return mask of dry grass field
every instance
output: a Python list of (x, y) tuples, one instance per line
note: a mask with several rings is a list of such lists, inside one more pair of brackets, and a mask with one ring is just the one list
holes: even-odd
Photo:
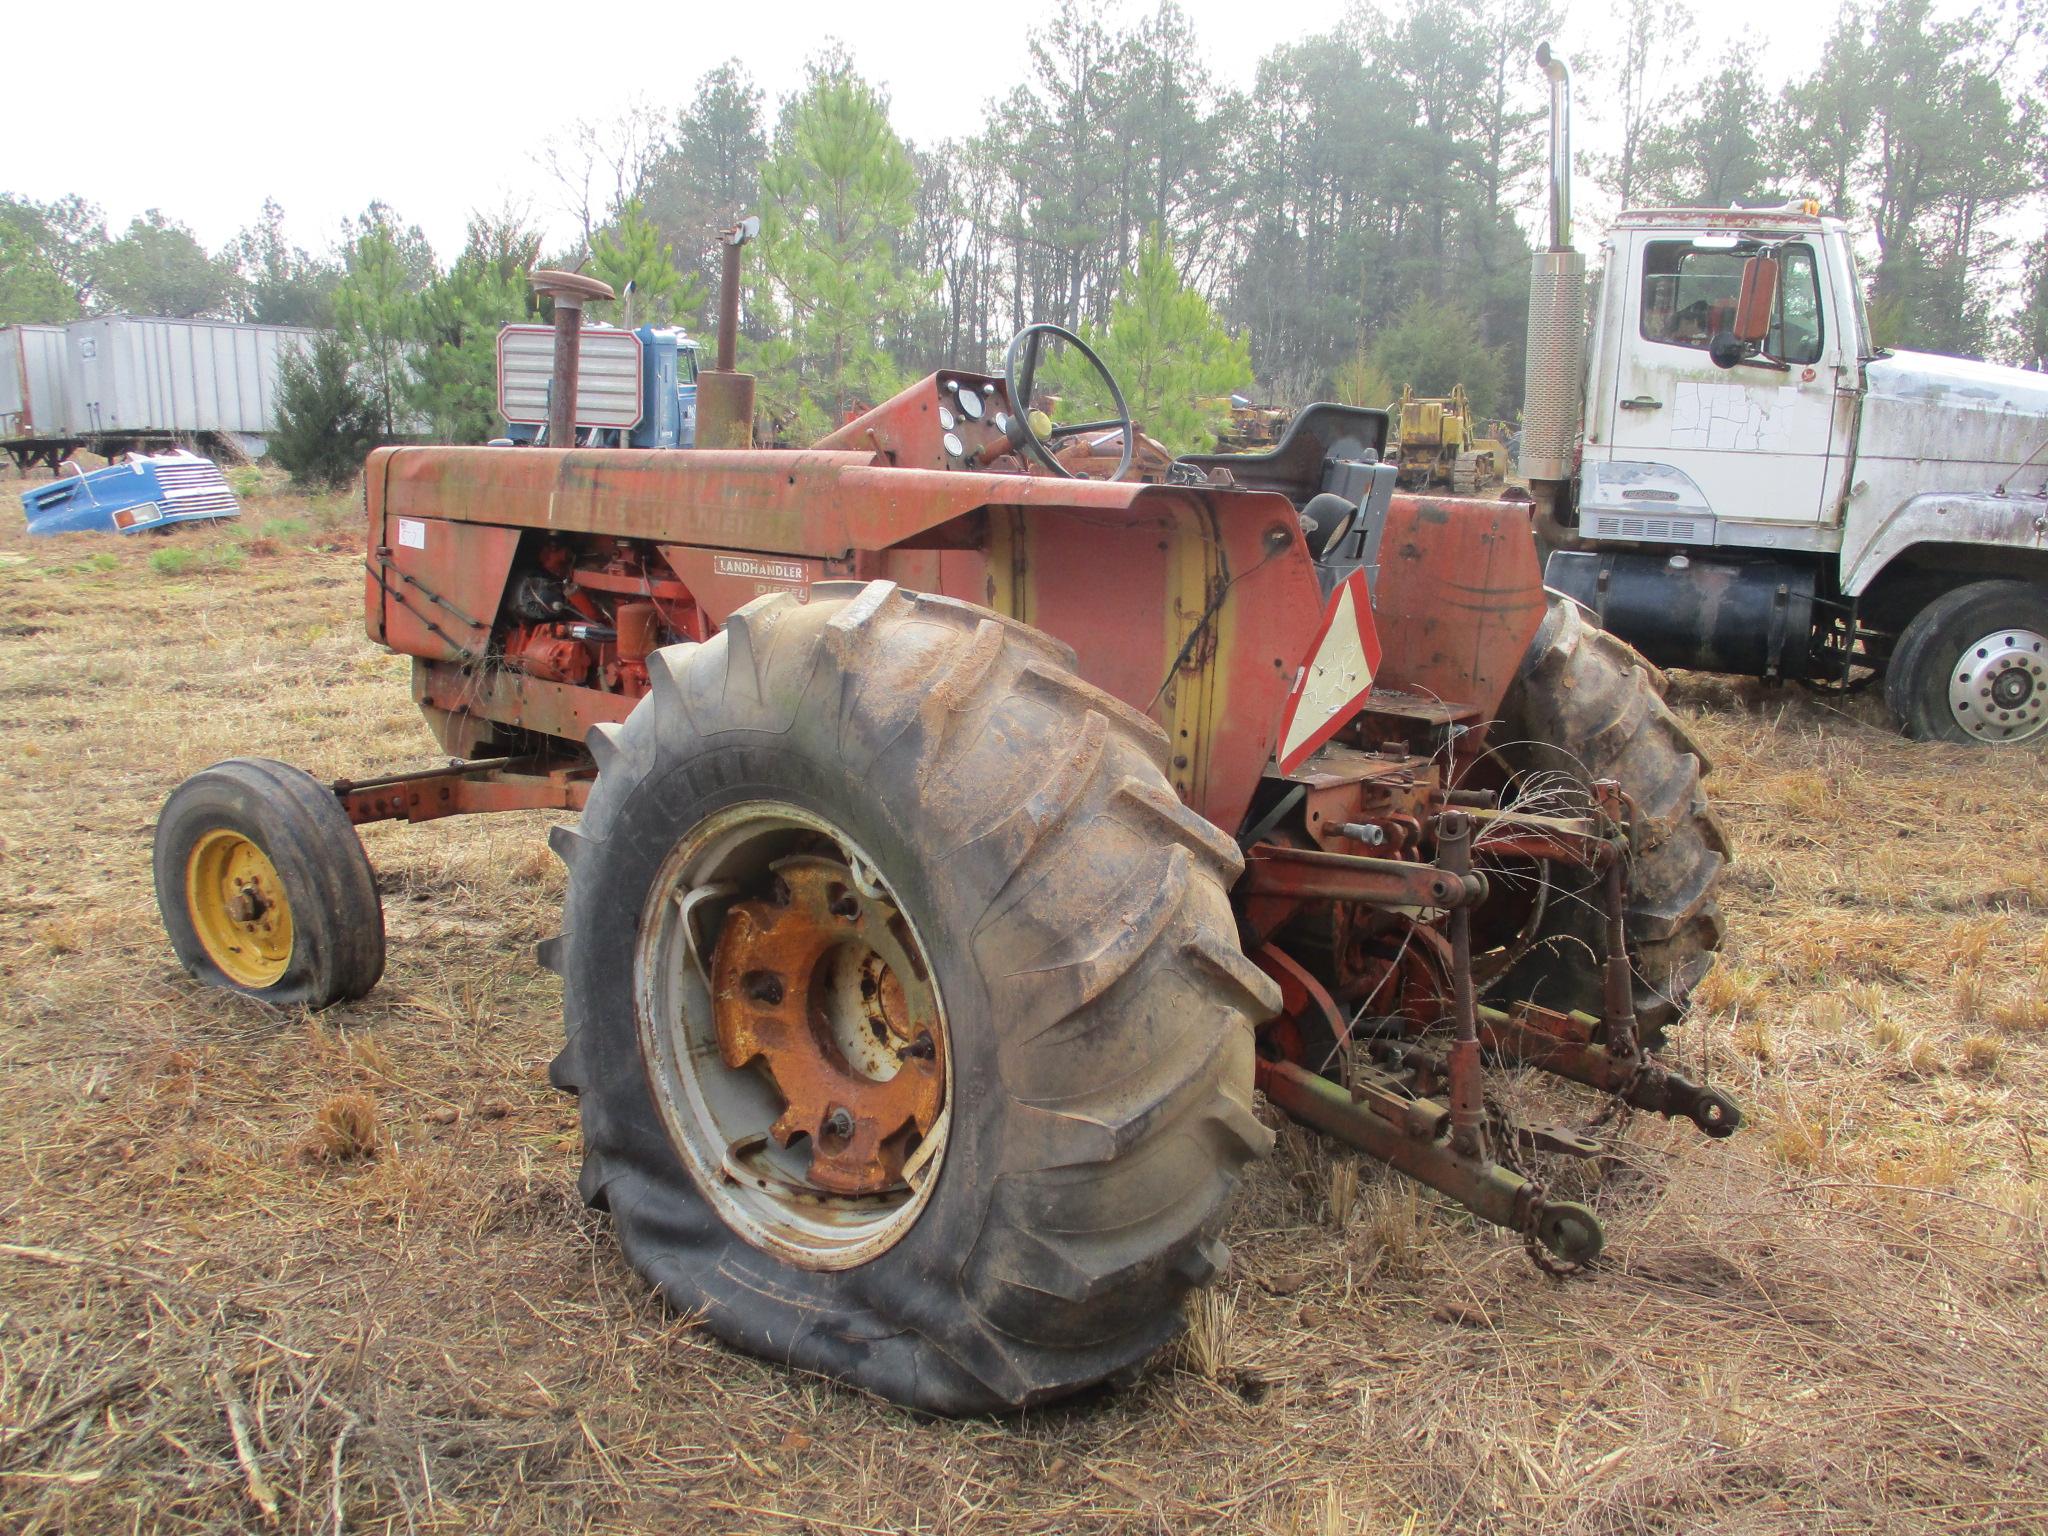
[(1916, 747), (1891, 736), (1872, 705), (1681, 678), (1673, 695), (1719, 764), (1713, 783), (1741, 859), (1726, 892), (1730, 946), (1676, 1052), (1750, 1108), (1750, 1127), (1727, 1144), (1638, 1118), (1595, 1189), (1611, 1248), (1595, 1273), (1563, 1284), (1533, 1273), (1519, 1247), (1395, 1179), (1289, 1130), (1235, 1209), (1232, 1271), (1194, 1308), (1190, 1338), (1126, 1390), (1010, 1421), (931, 1422), (723, 1350), (654, 1300), (575, 1196), (575, 1108), (544, 1081), (559, 1033), (558, 984), (531, 962), (564, 885), (535, 816), (369, 830), (392, 936), (387, 978), (369, 1000), (315, 1017), (285, 1016), (187, 983), (158, 928), (148, 875), (152, 818), (179, 777), (229, 754), (272, 755), (335, 777), (430, 761), (400, 662), (364, 640), (354, 504), (257, 495), (241, 529), (124, 541), (0, 536), (0, 1529), (19, 1532), (468, 1532), (1743, 1532), (2048, 1530), (2048, 754)]

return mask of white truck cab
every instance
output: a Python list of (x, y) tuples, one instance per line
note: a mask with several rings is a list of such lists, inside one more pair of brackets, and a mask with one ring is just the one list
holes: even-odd
[(1546, 581), (1589, 606), (1606, 626), (1660, 664), (1838, 684), (1882, 676), (1890, 704), (1913, 736), (2005, 743), (2048, 736), (2048, 375), (1958, 359), (1884, 350), (1873, 345), (1847, 226), (1807, 203), (1768, 209), (1652, 209), (1623, 213), (1602, 242), (1589, 331), (1583, 322), (1583, 264), (1569, 241), (1568, 84), (1562, 61), (1538, 50), (1553, 83), (1553, 248), (1536, 256), (1523, 462), (1549, 553)]

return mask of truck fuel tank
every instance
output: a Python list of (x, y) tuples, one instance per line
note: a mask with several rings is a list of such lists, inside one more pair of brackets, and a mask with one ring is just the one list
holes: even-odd
[(1559, 550), (1549, 555), (1544, 584), (1584, 604), (1603, 628), (1626, 641), (1655, 665), (1761, 677), (1801, 678), (1809, 674), (1816, 577), (1813, 570), (1770, 560), (1736, 560), (1685, 554)]

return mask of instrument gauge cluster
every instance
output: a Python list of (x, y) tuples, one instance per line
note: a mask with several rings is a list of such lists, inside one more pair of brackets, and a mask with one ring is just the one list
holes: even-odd
[(940, 468), (957, 469), (981, 469), (1003, 450), (1007, 419), (1000, 384), (985, 378), (941, 374), (937, 381), (939, 396), (936, 415), (939, 432)]

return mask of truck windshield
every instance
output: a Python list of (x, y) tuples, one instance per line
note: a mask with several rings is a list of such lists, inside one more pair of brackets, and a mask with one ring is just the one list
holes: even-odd
[[(1640, 331), (1645, 340), (1706, 351), (1716, 333), (1727, 328), (1732, 321), (1744, 263), (1754, 250), (1701, 248), (1686, 241), (1652, 241), (1645, 250)], [(1811, 246), (1795, 243), (1780, 247), (1780, 296), (1777, 316), (1763, 349), (1768, 356), (1793, 365), (1819, 362), (1823, 328), (1815, 256)]]

